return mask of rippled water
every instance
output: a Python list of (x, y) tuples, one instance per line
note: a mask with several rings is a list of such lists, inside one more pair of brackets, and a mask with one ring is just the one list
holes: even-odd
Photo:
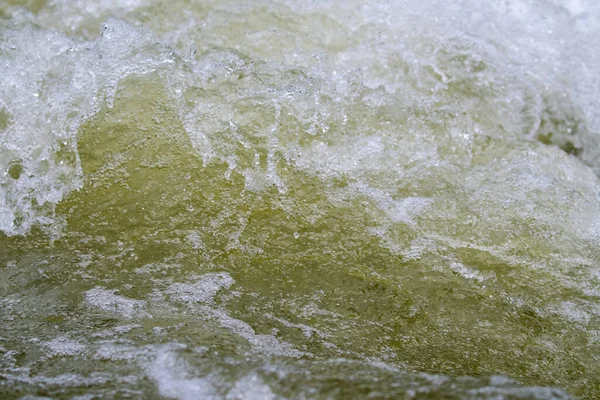
[(0, 3), (0, 390), (1, 398), (323, 399), (328, 398), (559, 399), (600, 398), (600, 178), (600, 7), (594, 0), (326, 1), (261, 1), (67, 0), (6, 0)]

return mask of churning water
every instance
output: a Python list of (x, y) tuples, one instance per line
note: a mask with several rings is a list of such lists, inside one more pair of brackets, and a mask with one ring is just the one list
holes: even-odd
[(295, 399), (356, 398), (537, 399), (600, 398), (600, 22), (600, 4), (594, 0), (221, 1), (153, 0), (5, 0), (0, 2), (0, 390), (1, 398), (61, 398)]

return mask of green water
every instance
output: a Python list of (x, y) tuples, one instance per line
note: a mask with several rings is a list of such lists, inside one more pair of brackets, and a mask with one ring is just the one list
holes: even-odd
[[(0, 227), (0, 393), (4, 399), (29, 395), (56, 398), (170, 398), (193, 399), (358, 398), (531, 399), (600, 397), (599, 243), (600, 183), (594, 171), (593, 124), (575, 88), (568, 99), (557, 94), (561, 75), (548, 75), (545, 89), (536, 79), (517, 74), (514, 65), (466, 40), (413, 32), (397, 50), (398, 32), (353, 3), (340, 10), (298, 10), (287, 4), (253, 3), (235, 11), (231, 5), (139, 3), (86, 10), (79, 1), (71, 12), (58, 3), (26, 3), (32, 15), (12, 4), (3, 5), (0, 35), (5, 43), (0, 52), (6, 71), (0, 107), (2, 177)], [(438, 62), (415, 72), (406, 50)], [(196, 22), (176, 30), (184, 15)], [(107, 18), (104, 8), (123, 20)]]

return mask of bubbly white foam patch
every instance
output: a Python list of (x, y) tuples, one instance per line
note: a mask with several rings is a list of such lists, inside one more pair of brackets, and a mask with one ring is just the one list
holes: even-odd
[(478, 271), (472, 269), (467, 267), (462, 263), (451, 261), (453, 262), (449, 262), (449, 267), (454, 271), (462, 276), (467, 279), (473, 279), (479, 282), (483, 282), (488, 279), (491, 279)]
[(93, 26), (87, 25), (89, 15), (99, 19), (100, 20), (105, 20), (111, 16), (118, 12), (123, 13), (138, 8), (149, 5), (150, 2), (146, 0), (103, 0), (99, 1), (77, 0), (73, 1), (69, 0), (52, 0), (52, 6), (56, 12), (62, 16), (61, 25), (67, 27), (69, 30), (74, 31), (84, 27), (84, 34), (94, 37), (98, 33), (92, 29)]
[(54, 376), (44, 376), (42, 375), (30, 376), (28, 372), (16, 374), (6, 374), (2, 373), (1, 377), (18, 382), (35, 385), (58, 386), (65, 388), (82, 388), (105, 385), (114, 382), (121, 385), (133, 384), (137, 382), (139, 378), (132, 375), (122, 375), (116, 376), (112, 374), (104, 372), (93, 372), (88, 375), (69, 373), (61, 374)]
[(185, 349), (185, 346), (172, 343), (158, 348), (154, 359), (146, 367), (147, 374), (157, 385), (160, 395), (181, 400), (195, 399), (260, 400), (274, 400), (278, 398), (267, 384), (255, 373), (250, 373), (235, 381), (232, 386), (222, 379), (217, 372), (200, 377), (187, 362), (176, 353), (180, 350)]
[(390, 220), (395, 223), (401, 222), (411, 226), (415, 225), (414, 219), (420, 215), (434, 200), (429, 198), (415, 197), (409, 197), (398, 199), (394, 199), (389, 193), (363, 185), (356, 185), (354, 188), (358, 193), (367, 197), (381, 210), (386, 213)]
[(254, 351), (261, 353), (297, 358), (311, 354), (297, 350), (290, 344), (280, 340), (272, 335), (257, 334), (249, 324), (241, 320), (232, 317), (222, 308), (215, 305), (215, 298), (218, 293), (232, 287), (235, 282), (231, 276), (225, 272), (204, 274), (198, 281), (192, 284), (182, 283), (173, 283), (164, 291), (171, 303), (184, 305), (196, 313), (218, 322), (220, 326), (245, 339), (253, 346)]
[(185, 239), (188, 244), (195, 250), (205, 249), (205, 245), (202, 242), (201, 238), (198, 232), (193, 232), (188, 235), (187, 235)]
[(96, 396), (92, 394), (85, 394), (87, 395), (75, 396), (70, 400), (92, 400), (97, 397)]
[(229, 274), (222, 272), (224, 273), (211, 273), (203, 275), (200, 280), (192, 284), (178, 283), (174, 283), (164, 292), (169, 295), (172, 300), (185, 303), (212, 303), (217, 293), (222, 290), (230, 288), (235, 282)]
[(140, 348), (133, 345), (124, 345), (110, 341), (106, 343), (102, 343), (96, 351), (95, 358), (103, 360), (118, 361), (140, 361), (151, 352), (146, 348)]
[(234, 333), (246, 339), (249, 343), (253, 345), (254, 350), (260, 353), (276, 355), (297, 358), (305, 356), (311, 356), (311, 354), (295, 349), (293, 345), (279, 339), (272, 335), (257, 334), (250, 325), (238, 319), (232, 318), (224, 312), (217, 312), (213, 315), (219, 320), (221, 326), (230, 330)]
[(78, 341), (67, 338), (67, 337), (62, 336), (54, 339), (48, 342), (44, 343), (44, 345), (49, 351), (51, 355), (56, 356), (73, 356), (82, 353), (86, 347)]
[(84, 295), (86, 302), (90, 305), (106, 311), (113, 312), (124, 318), (130, 319), (133, 318), (145, 318), (152, 317), (145, 311), (147, 304), (147, 302), (143, 300), (136, 300), (115, 294), (117, 290), (109, 290), (101, 288), (95, 288), (85, 292)]
[(160, 395), (181, 400), (212, 399), (220, 399), (216, 388), (209, 377), (198, 378), (188, 377), (194, 373), (190, 369), (189, 365), (182, 359), (178, 357), (176, 351), (166, 346), (159, 350), (154, 361), (147, 368), (147, 374), (156, 382)]
[(278, 398), (272, 391), (270, 387), (264, 383), (262, 379), (257, 374), (249, 374), (237, 381), (232, 389), (226, 395), (226, 400), (274, 400)]

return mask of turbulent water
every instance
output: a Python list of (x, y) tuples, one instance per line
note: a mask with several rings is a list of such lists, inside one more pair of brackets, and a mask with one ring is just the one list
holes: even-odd
[(2, 0), (0, 8), (0, 398), (344, 399), (348, 398), (541, 399), (600, 399), (600, 6), (595, 0), (236, 1), (142, 0)]

